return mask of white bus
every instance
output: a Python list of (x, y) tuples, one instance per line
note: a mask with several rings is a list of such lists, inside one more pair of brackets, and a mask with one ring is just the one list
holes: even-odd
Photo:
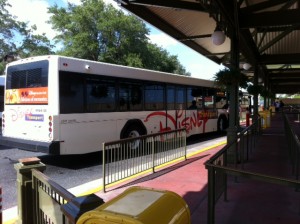
[(4, 96), (5, 80), (5, 76), (1, 75), (0, 78), (0, 117), (1, 115), (0, 123), (2, 129), (2, 113), (4, 109)]
[[(5, 145), (27, 150), (44, 152), (50, 154), (84, 154), (101, 150), (102, 143), (120, 139), (182, 128), (186, 128), (188, 136), (196, 134), (211, 132), (225, 129), (228, 124), (228, 116), (224, 110), (216, 108), (216, 90), (212, 81), (148, 70), (54, 55), (48, 55), (23, 59), (9, 63), (6, 69), (5, 107), (3, 117), (1, 142)], [(188, 109), (194, 99), (197, 104), (197, 109)]]

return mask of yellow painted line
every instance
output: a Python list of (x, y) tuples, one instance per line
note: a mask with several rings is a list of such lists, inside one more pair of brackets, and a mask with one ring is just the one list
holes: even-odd
[(17, 206), (10, 208), (3, 211), (2, 215), (3, 220), (3, 224), (13, 224), (17, 223), (18, 218), (17, 211), (18, 213), (17, 209)]
[(19, 218), (13, 218), (13, 219), (6, 221), (3, 222), (3, 224), (16, 224), (18, 219)]
[(227, 143), (227, 141), (224, 141), (213, 145), (200, 150), (198, 150), (195, 152), (188, 154), (188, 157), (191, 157), (195, 155), (209, 150), (213, 148), (215, 148), (219, 146), (221, 146)]

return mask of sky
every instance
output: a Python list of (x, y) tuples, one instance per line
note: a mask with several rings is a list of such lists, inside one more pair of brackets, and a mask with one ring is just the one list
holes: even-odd
[[(150, 31), (149, 38), (151, 42), (168, 51), (170, 55), (176, 55), (180, 63), (185, 67), (186, 71), (190, 72), (192, 77), (212, 80), (215, 73), (222, 69), (222, 66), (215, 63), (198, 53), (182, 44), (176, 40), (169, 36), (147, 23), (146, 23)], [(37, 27), (37, 33), (41, 34), (46, 32), (46, 36), (51, 40), (55, 35), (55, 31), (52, 30), (51, 25), (46, 23), (45, 21), (49, 20), (49, 14), (47, 14), (47, 8), (56, 4), (59, 6), (64, 7), (67, 5), (67, 1), (76, 4), (80, 4), (80, 0), (8, 0), (8, 3), (12, 6), (9, 11), (12, 15), (16, 16), (19, 21), (28, 22), (30, 26), (35, 24)], [(113, 4), (116, 8), (121, 9), (114, 0), (103, 0), (107, 3)]]

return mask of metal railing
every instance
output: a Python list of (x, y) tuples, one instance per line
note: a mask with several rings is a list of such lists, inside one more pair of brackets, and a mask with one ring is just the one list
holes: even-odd
[(34, 218), (33, 223), (39, 224), (42, 223), (47, 223), (62, 224), (69, 223), (67, 218), (61, 210), (61, 205), (71, 201), (75, 196), (65, 189), (50, 179), (44, 174), (37, 170), (33, 169), (32, 174), (33, 185), (32, 183), (33, 191), (33, 204)]
[(2, 188), (0, 185), (0, 224), (2, 224)]
[(292, 165), (292, 171), (295, 176), (296, 179), (299, 180), (300, 157), (300, 143), (299, 138), (295, 131), (293, 126), (295, 125), (299, 125), (300, 123), (299, 119), (300, 113), (298, 112), (293, 112), (295, 113), (289, 112), (283, 114), (284, 116), (284, 122), (285, 132), (287, 139), (288, 143), (289, 155)]
[(249, 159), (249, 155), (255, 148), (259, 138), (261, 131), (261, 118), (258, 118), (258, 120), (248, 127), (244, 129), (239, 133), (237, 133), (236, 140), (230, 143), (229, 143), (213, 156), (205, 163), (206, 168), (208, 171), (208, 223), (214, 223), (215, 213), (215, 206), (220, 197), (224, 194), (224, 199), (227, 200), (227, 175), (229, 174), (239, 176), (245, 171), (239, 170), (244, 168), (244, 163)]
[(125, 179), (142, 172), (149, 171), (155, 172), (155, 168), (174, 160), (182, 158), (186, 159), (187, 155), (186, 142), (186, 129), (177, 129), (179, 130), (170, 131), (131, 138), (115, 141), (103, 143), (103, 190), (105, 192), (108, 185)]
[[(267, 175), (260, 173), (246, 171), (244, 168), (244, 161), (248, 161), (248, 151), (251, 152), (251, 148), (254, 149), (261, 131), (261, 118), (258, 118), (257, 122), (245, 129), (237, 136), (236, 141), (232, 142), (228, 144), (205, 163), (205, 165), (208, 171), (208, 223), (213, 224), (215, 221), (215, 207), (218, 200), (224, 194), (224, 200), (227, 200), (227, 179), (229, 175), (235, 177), (235, 181), (237, 177), (243, 177), (264, 182), (285, 186), (291, 187), (296, 189), (300, 189), (300, 182), (296, 180)], [(228, 151), (235, 145), (237, 149), (234, 154), (235, 159), (233, 164), (228, 162)], [(243, 137), (247, 132), (251, 137), (250, 142), (251, 146), (247, 149), (244, 142)]]
[(40, 162), (38, 158), (34, 157), (19, 160), (20, 162), (14, 165), (17, 171), (18, 213), (18, 218), (17, 223), (30, 224), (75, 224), (80, 216), (80, 215), (101, 205), (105, 202), (95, 194), (91, 194), (84, 196), (77, 197), (42, 173), (45, 170), (46, 166)]

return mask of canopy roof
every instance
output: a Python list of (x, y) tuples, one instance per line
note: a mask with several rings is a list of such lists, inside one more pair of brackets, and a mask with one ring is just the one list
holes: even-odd
[[(243, 71), (251, 77), (255, 67), (260, 80), (274, 93), (295, 93), (300, 92), (300, 13), (299, 0), (241, 0), (237, 1), (233, 0), (128, 0), (116, 0), (121, 6), (162, 31), (208, 58), (218, 63), (229, 65), (231, 56), (231, 41), (230, 34), (236, 31), (239, 40), (240, 64), (242, 70), (244, 62), (252, 65), (251, 69)], [(227, 36), (225, 42), (221, 45), (217, 46), (212, 43), (211, 36), (217, 25)]]

